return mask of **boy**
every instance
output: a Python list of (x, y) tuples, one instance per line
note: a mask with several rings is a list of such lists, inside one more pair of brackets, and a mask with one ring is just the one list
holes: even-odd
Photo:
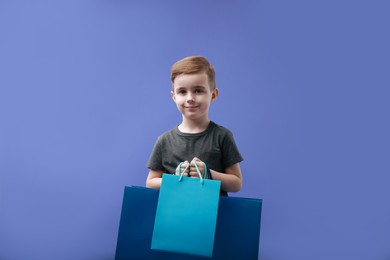
[(146, 187), (158, 189), (160, 188), (163, 173), (169, 173), (174, 174), (180, 162), (184, 162), (181, 167), (180, 171), (184, 170), (189, 163), (190, 165), (184, 175), (192, 178), (197, 178), (198, 174), (194, 164), (196, 163), (203, 174), (203, 162), (210, 170), (212, 180), (221, 180), (221, 195), (227, 196), (227, 192), (237, 192), (241, 189), (242, 183), (242, 176), (240, 167), (240, 163), (243, 159), (236, 145), (231, 132), (227, 129), (209, 120), (208, 113), (210, 105), (218, 96), (218, 89), (215, 84), (215, 72), (213, 67), (204, 57), (198, 56), (191, 56), (178, 61), (171, 67), (171, 77), (172, 85), (171, 96), (182, 116), (182, 122), (176, 127), (160, 136), (155, 145), (146, 166), (150, 169), (146, 182)]

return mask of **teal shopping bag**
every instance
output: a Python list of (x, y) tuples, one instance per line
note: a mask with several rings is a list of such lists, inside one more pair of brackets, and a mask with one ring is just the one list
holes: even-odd
[(184, 170), (179, 176), (168, 174), (163, 175), (158, 202), (152, 239), (151, 249), (186, 254), (211, 257), (213, 252), (220, 188), (220, 181), (204, 179), (198, 169), (199, 178), (195, 178), (183, 177)]

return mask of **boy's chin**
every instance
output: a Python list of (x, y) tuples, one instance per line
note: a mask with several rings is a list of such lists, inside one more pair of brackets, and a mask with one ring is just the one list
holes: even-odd
[(188, 120), (192, 120), (201, 121), (203, 119), (208, 119), (205, 117), (200, 115), (190, 114), (183, 114), (183, 117)]

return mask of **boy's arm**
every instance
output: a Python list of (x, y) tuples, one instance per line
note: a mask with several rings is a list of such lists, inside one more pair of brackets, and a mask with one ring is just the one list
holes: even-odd
[(161, 170), (154, 170), (150, 169), (148, 176), (146, 180), (146, 187), (156, 189), (160, 189), (162, 178), (163, 171)]
[(213, 180), (220, 180), (221, 182), (221, 189), (227, 192), (237, 192), (241, 190), (242, 184), (242, 177), (240, 165), (241, 164), (237, 163), (231, 166), (227, 168), (226, 168), (224, 173), (218, 172), (214, 170), (210, 170), (212, 177)]

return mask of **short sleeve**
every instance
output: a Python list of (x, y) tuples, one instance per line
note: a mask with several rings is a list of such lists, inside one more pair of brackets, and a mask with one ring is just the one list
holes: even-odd
[(162, 140), (161, 135), (157, 140), (152, 151), (148, 161), (147, 162), (146, 167), (153, 170), (164, 170), (164, 168), (162, 164), (162, 151), (161, 153), (162, 147)]
[(243, 161), (243, 157), (240, 153), (235, 141), (232, 133), (228, 132), (224, 137), (222, 146), (223, 158), (222, 164), (223, 162), (223, 168), (225, 169), (233, 165), (242, 161)]

